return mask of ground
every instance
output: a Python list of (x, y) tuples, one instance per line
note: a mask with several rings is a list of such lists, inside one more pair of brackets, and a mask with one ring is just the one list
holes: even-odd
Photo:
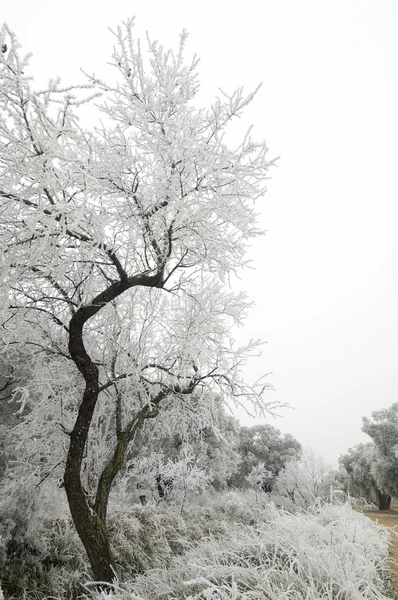
[(369, 511), (364, 513), (370, 518), (376, 521), (390, 530), (391, 534), (390, 559), (390, 564), (392, 572), (391, 581), (392, 590), (396, 599), (398, 599), (398, 499), (394, 499), (389, 510), (385, 511)]

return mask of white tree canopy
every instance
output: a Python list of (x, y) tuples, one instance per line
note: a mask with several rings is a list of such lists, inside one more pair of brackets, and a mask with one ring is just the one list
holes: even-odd
[[(113, 86), (92, 77), (88, 83), (89, 93), (97, 98), (105, 122), (87, 132), (79, 122), (82, 88), (63, 88), (58, 80), (50, 82), (47, 90), (35, 90), (28, 74), (28, 58), (21, 58), (15, 36), (4, 26), (1, 33), (0, 106), (3, 117), (0, 126), (1, 267), (6, 328), (11, 337), (13, 315), (22, 314), (18, 324), (34, 319), (37, 339), (24, 339), (24, 324), (14, 332), (18, 341), (67, 356), (66, 341), (69, 320), (80, 308), (92, 317), (85, 322), (85, 344), (95, 362), (100, 365), (102, 388), (123, 379), (124, 390), (139, 389), (142, 403), (150, 390), (208, 377), (239, 395), (242, 391), (236, 378), (237, 368), (256, 344), (240, 349), (231, 346), (230, 325), (241, 322), (248, 305), (245, 295), (233, 293), (224, 286), (226, 276), (244, 266), (246, 245), (258, 233), (253, 201), (264, 193), (268, 170), (273, 161), (266, 160), (266, 143), (255, 144), (248, 134), (234, 151), (223, 142), (224, 131), (232, 118), (239, 117), (253, 95), (244, 96), (242, 90), (216, 100), (209, 110), (197, 109), (193, 100), (198, 87), (195, 59), (187, 66), (182, 59), (186, 34), (182, 34), (178, 53), (166, 52), (159, 44), (150, 42), (147, 66), (140, 47), (132, 40), (131, 21), (117, 31), (113, 63), (118, 72), (118, 82)], [(137, 390), (129, 399), (139, 403)]]

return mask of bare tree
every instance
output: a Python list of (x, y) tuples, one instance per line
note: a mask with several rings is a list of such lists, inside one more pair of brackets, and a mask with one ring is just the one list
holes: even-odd
[(281, 494), (289, 497), (292, 502), (305, 507), (312, 505), (318, 498), (327, 498), (330, 489), (331, 475), (331, 469), (320, 455), (316, 454), (309, 446), (303, 449), (300, 457), (292, 460), (288, 461), (276, 480), (276, 490)]
[[(242, 348), (235, 348), (230, 334), (231, 324), (241, 322), (248, 305), (245, 295), (233, 293), (226, 284), (229, 275), (243, 267), (247, 243), (259, 233), (253, 201), (263, 196), (269, 167), (266, 143), (254, 143), (248, 133), (236, 149), (229, 148), (223, 138), (231, 119), (239, 116), (255, 94), (244, 96), (242, 90), (217, 98), (208, 111), (197, 107), (193, 99), (198, 89), (196, 57), (189, 65), (183, 59), (185, 32), (177, 52), (167, 52), (156, 42), (149, 41), (147, 62), (132, 36), (132, 20), (117, 29), (113, 61), (118, 81), (113, 85), (91, 76), (86, 87), (63, 88), (58, 80), (50, 81), (46, 90), (34, 90), (28, 72), (28, 58), (22, 58), (15, 35), (4, 25), (0, 40), (0, 112), (1, 283), (3, 287), (2, 324), (4, 352), (13, 344), (19, 344), (21, 353), (32, 354), (33, 383), (18, 390), (23, 404), (33, 391), (45, 398), (50, 413), (58, 405), (58, 435), (68, 438), (64, 483), (73, 521), (86, 549), (96, 581), (111, 582), (116, 574), (106, 529), (106, 518), (110, 491), (132, 440), (147, 419), (204, 421), (207, 411), (188, 400), (205, 386), (219, 387), (218, 393), (261, 403), (262, 384), (258, 389), (250, 388), (239, 378), (240, 367), (256, 347), (255, 341)], [(96, 109), (102, 114), (99, 126), (87, 131), (77, 119), (81, 105), (97, 97)], [(93, 470), (89, 450), (101, 441), (103, 452)]]

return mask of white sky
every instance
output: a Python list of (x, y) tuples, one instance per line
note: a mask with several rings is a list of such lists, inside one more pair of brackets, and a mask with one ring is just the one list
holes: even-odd
[(204, 99), (212, 99), (220, 86), (229, 92), (241, 84), (249, 91), (262, 81), (264, 86), (247, 113), (245, 125), (255, 124), (254, 137), (267, 140), (271, 157), (281, 155), (278, 169), (274, 169), (267, 194), (258, 206), (266, 236), (257, 242), (252, 253), (254, 271), (243, 275), (242, 283), (256, 303), (244, 333), (268, 341), (261, 359), (255, 359), (247, 371), (251, 380), (271, 370), (270, 380), (276, 388), (269, 398), (292, 405), (295, 410), (283, 410), (284, 418), (270, 423), (310, 445), (332, 463), (351, 446), (368, 438), (360, 432), (362, 416), (398, 401), (398, 280), (397, 273), (398, 239), (397, 174), (398, 154), (398, 3), (394, 0), (249, 0), (235, 4), (225, 0), (204, 0), (196, 3), (179, 0), (107, 0), (69, 0), (61, 3), (48, 0), (1, 0), (1, 16), (17, 34), (25, 50), (33, 52), (31, 72), (42, 82), (59, 74), (67, 84), (83, 79), (78, 68), (101, 74), (114, 42), (106, 27), (114, 27), (122, 20), (135, 14), (137, 35), (143, 38), (146, 30), (166, 46), (175, 46), (183, 27), (190, 32), (188, 50), (201, 56), (200, 75)]

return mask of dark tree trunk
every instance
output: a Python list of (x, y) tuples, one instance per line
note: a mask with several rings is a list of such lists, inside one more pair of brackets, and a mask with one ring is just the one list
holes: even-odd
[[(115, 264), (121, 278), (95, 297), (91, 303), (81, 306), (74, 314), (69, 325), (69, 354), (85, 380), (85, 388), (75, 424), (70, 436), (70, 443), (64, 476), (64, 483), (70, 510), (77, 532), (86, 550), (95, 580), (103, 584), (101, 588), (109, 588), (116, 575), (115, 565), (112, 555), (106, 529), (106, 517), (109, 495), (114, 479), (123, 463), (127, 445), (136, 427), (146, 418), (152, 416), (149, 408), (143, 410), (139, 419), (132, 422), (124, 432), (118, 431), (118, 440), (113, 457), (102, 473), (99, 481), (95, 503), (90, 502), (83, 489), (81, 481), (81, 472), (84, 452), (94, 412), (100, 392), (98, 368), (87, 353), (83, 340), (83, 329), (85, 324), (104, 307), (127, 290), (135, 286), (162, 287), (162, 271), (152, 276), (146, 275), (128, 278), (114, 255), (111, 252), (110, 257)], [(159, 401), (165, 396), (159, 394)]]
[(378, 506), (379, 510), (388, 510), (390, 507), (392, 498), (391, 497), (391, 496), (385, 493), (378, 491)]
[(83, 327), (92, 310), (83, 308), (76, 312), (71, 320), (69, 330), (69, 348), (71, 356), (85, 379), (85, 389), (75, 424), (70, 436), (70, 443), (64, 476), (64, 483), (72, 518), (79, 536), (86, 550), (95, 580), (102, 583), (111, 584), (116, 574), (106, 530), (106, 521), (90, 503), (89, 499), (84, 492), (81, 481), (81, 468), (88, 434), (99, 393), (99, 377), (98, 368), (87, 353), (83, 343)]
[[(111, 459), (104, 468), (99, 479), (95, 501), (90, 503), (81, 485), (80, 470), (76, 464), (75, 449), (72, 432), (71, 443), (67, 461), (64, 479), (70, 509), (75, 526), (85, 548), (92, 568), (95, 580), (102, 583), (110, 584), (116, 576), (116, 567), (111, 551), (106, 528), (106, 522), (109, 497), (114, 480), (123, 464), (129, 441), (138, 427), (142, 425), (144, 419), (153, 417), (153, 412), (144, 408), (135, 419), (129, 423), (124, 431), (118, 433), (118, 440)], [(110, 586), (99, 586), (106, 589)]]
[(88, 501), (80, 485), (80, 481), (76, 481), (74, 474), (70, 472), (67, 467), (65, 474), (65, 486), (72, 518), (78, 534), (85, 548), (93, 572), (94, 580), (99, 582), (101, 588), (108, 588), (110, 583), (116, 578), (116, 570), (110, 547), (106, 529), (106, 522), (99, 517), (88, 503)]

